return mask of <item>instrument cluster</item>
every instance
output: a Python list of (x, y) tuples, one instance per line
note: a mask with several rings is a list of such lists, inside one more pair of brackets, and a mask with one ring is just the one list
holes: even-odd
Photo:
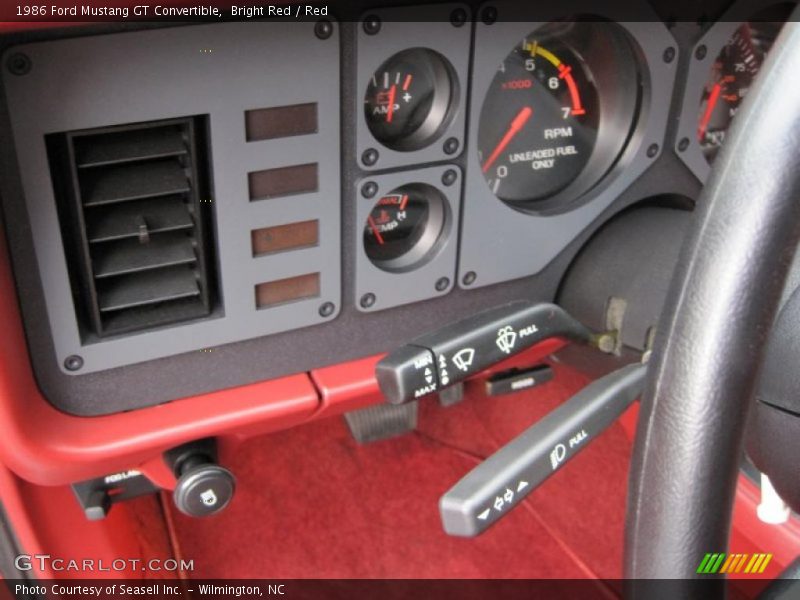
[[(369, 12), (358, 35), (359, 89), (363, 90), (363, 121), (357, 128), (359, 166), (365, 175), (358, 182), (357, 196), (373, 205), (359, 235), (357, 295), (379, 301), (361, 302), (361, 311), (379, 310), (418, 299), (423, 288), (432, 298), (456, 285), (468, 289), (529, 276), (541, 271), (660, 157), (670, 123), (671, 102), (680, 63), (676, 42), (667, 26), (644, 7), (636, 19), (582, 0), (569, 0), (561, 5), (528, 7), (512, 2), (487, 3), (469, 20), (466, 6), (448, 5), (425, 8), (439, 24), (426, 23), (427, 30), (420, 36), (420, 24), (397, 22), (392, 10)], [(794, 4), (780, 3), (756, 9), (752, 1), (744, 0), (710, 28), (696, 46), (679, 126), (692, 132), (679, 136), (675, 150), (701, 180), (705, 179), (739, 106)], [(441, 194), (442, 183), (424, 184), (415, 181), (415, 167), (436, 162), (450, 163), (464, 181), (460, 201), (460, 227), (444, 227), (453, 206)], [(407, 181), (374, 199), (375, 173), (405, 172)], [(394, 273), (391, 295), (380, 294), (374, 273)], [(439, 251), (454, 243), (458, 245), (456, 262), (440, 262)], [(470, 70), (465, 74), (463, 57), (472, 54)], [(435, 269), (418, 278), (418, 272), (439, 261)], [(469, 22), (474, 20), (474, 35), (470, 44)], [(446, 19), (460, 11), (462, 19)], [(464, 116), (466, 89), (470, 94)]]
[[(361, 175), (354, 191), (363, 219), (356, 242), (356, 296), (361, 312), (376, 311), (448, 293), (455, 286), (472, 289), (537, 274), (629, 186), (661, 153), (676, 70), (676, 61), (663, 61), (664, 51), (675, 52), (674, 41), (665, 25), (644, 8), (637, 22), (622, 24), (620, 15), (583, 0), (570, 0), (567, 5), (529, 8), (510, 1), (486, 4), (471, 19), (468, 7), (456, 4), (428, 6), (418, 22), (404, 22), (392, 8), (365, 13), (357, 32), (357, 159)], [(417, 176), (435, 162), (445, 166), (441, 180), (424, 182)], [(386, 188), (381, 181), (388, 174), (398, 178), (397, 185)]]

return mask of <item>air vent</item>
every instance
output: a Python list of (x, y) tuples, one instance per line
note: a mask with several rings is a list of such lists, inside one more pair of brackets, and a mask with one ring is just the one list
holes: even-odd
[(178, 119), (72, 132), (48, 136), (48, 147), (73, 290), (82, 310), (81, 326), (86, 335), (104, 336), (140, 331), (207, 316), (211, 313), (215, 287), (211, 271), (212, 255), (209, 198), (210, 177), (205, 140), (206, 124), (204, 117)]

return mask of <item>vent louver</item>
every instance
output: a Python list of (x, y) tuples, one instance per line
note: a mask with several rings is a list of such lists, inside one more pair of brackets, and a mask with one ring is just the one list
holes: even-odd
[(72, 132), (48, 137), (48, 147), (73, 288), (83, 308), (82, 330), (101, 336), (139, 331), (210, 315), (214, 291), (212, 272), (210, 212), (200, 199), (208, 197), (209, 173), (206, 147), (204, 143), (205, 121), (202, 117), (186, 118)]

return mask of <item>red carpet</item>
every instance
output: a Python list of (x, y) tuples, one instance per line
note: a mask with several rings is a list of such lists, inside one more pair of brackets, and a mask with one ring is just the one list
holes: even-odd
[(560, 367), (555, 380), (535, 390), (501, 398), (484, 398), (477, 387), (469, 390), (469, 397), (460, 405), (442, 410), (430, 399), (421, 406), (419, 432), (362, 447), (353, 442), (341, 418), (333, 418), (246, 442), (228, 464), (237, 476), (239, 486), (233, 504), (222, 514), (202, 521), (174, 515), (177, 539), (183, 558), (195, 560), (195, 578), (535, 578), (620, 577), (625, 494), (629, 442), (617, 424), (535, 493), (513, 513), (477, 539), (454, 539), (443, 534), (438, 517), (438, 498), (476, 463), (584, 385), (585, 379)]

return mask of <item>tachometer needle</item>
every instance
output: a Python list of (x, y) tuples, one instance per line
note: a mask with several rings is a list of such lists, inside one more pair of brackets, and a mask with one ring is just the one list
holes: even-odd
[(698, 130), (698, 139), (702, 141), (707, 130), (713, 112), (722, 90), (722, 87), (720, 83), (716, 83), (711, 90), (707, 103), (706, 108), (699, 125)]
[(396, 84), (393, 84), (390, 89), (389, 93), (388, 102), (389, 104), (387, 112), (386, 122), (391, 124), (393, 117), (394, 107), (396, 92)]
[(481, 170), (485, 173), (497, 159), (514, 137), (523, 127), (532, 114), (532, 108), (527, 106), (519, 111), (512, 121), (508, 129), (498, 144), (484, 163)]
[(384, 245), (384, 240), (379, 230), (372, 217), (373, 216), (368, 216), (368, 222), (377, 240), (380, 245)]

